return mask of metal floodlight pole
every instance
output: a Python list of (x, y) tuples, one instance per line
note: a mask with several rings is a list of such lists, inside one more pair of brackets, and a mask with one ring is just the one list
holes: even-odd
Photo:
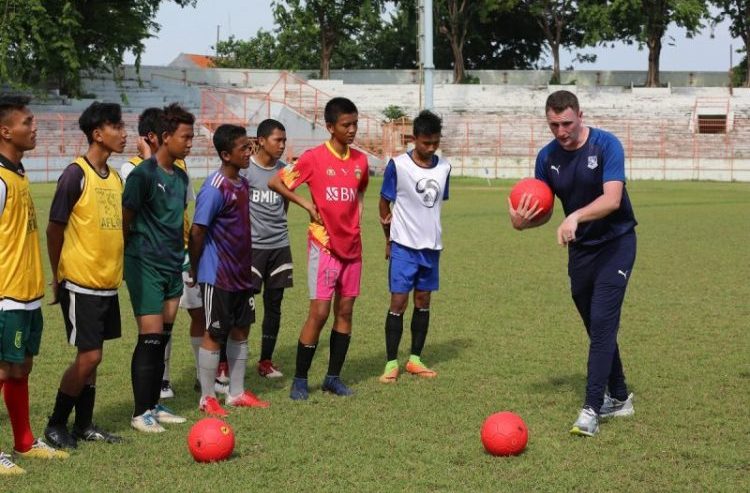
[(424, 56), (423, 60), (424, 64), (425, 107), (425, 109), (431, 110), (433, 107), (433, 72), (434, 68), (433, 57), (433, 0), (424, 0), (424, 14), (422, 18), (424, 23)]

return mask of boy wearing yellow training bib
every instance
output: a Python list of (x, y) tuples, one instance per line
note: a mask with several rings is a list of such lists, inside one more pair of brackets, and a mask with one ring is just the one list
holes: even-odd
[[(118, 289), (122, 282), (124, 249), (121, 202), (123, 187), (122, 178), (106, 163), (112, 153), (123, 153), (127, 138), (119, 104), (94, 102), (79, 117), (79, 126), (89, 141), (89, 149), (65, 169), (60, 177), (52, 203), (47, 231), (49, 257), (53, 273), (53, 291), (61, 306), (69, 343), (78, 349), (75, 360), (63, 374), (53, 410), (45, 430), (46, 439), (58, 448), (76, 448), (78, 440), (117, 443), (121, 438), (94, 425), (92, 419), (95, 400), (97, 366), (101, 361), (104, 341), (121, 337), (121, 328)], [(75, 420), (70, 434), (67, 427), (68, 418), (75, 407)]]

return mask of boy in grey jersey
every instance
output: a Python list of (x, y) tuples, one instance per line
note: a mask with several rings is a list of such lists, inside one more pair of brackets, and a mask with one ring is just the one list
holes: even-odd
[(285, 149), (286, 141), (285, 127), (278, 121), (269, 118), (260, 123), (257, 131), (258, 145), (249, 167), (241, 172), (250, 183), (250, 208), (252, 243), (252, 272), (253, 292), (260, 293), (263, 285), (263, 298), (264, 314), (262, 326), (261, 350), (257, 370), (260, 376), (267, 378), (278, 378), (283, 376), (272, 360), (281, 320), (281, 305), (285, 288), (293, 287), (292, 257), (289, 240), (286, 213), (289, 204), (279, 195), (268, 188), (268, 181), (286, 164), (280, 160)]

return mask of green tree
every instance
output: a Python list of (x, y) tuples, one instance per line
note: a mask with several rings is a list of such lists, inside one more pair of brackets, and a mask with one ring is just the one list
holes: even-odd
[(2, 10), (0, 46), (0, 82), (18, 86), (54, 86), (63, 93), (77, 96), (80, 92), (80, 72), (84, 70), (113, 69), (121, 64), (126, 52), (131, 51), (136, 55), (136, 64), (140, 65), (140, 57), (144, 49), (144, 41), (158, 32), (160, 27), (154, 20), (159, 7), (165, 1), (172, 1), (183, 7), (195, 5), (195, 0), (56, 0), (5, 0)]
[(517, 0), (434, 0), (434, 14), (437, 30), (448, 43), (452, 60), (455, 83), (463, 82), (466, 77), (465, 69), (529, 68), (541, 55), (541, 39), (527, 12)]
[[(350, 55), (357, 36), (365, 25), (379, 19), (384, 7), (384, 0), (364, 0), (357, 2), (345, 0), (276, 0), (272, 3), (274, 10), (274, 17), (278, 27), (278, 39), (280, 46), (284, 47), (284, 54), (278, 55), (278, 59), (285, 67), (298, 59), (300, 53), (318, 53), (320, 78), (326, 79), (330, 77), (331, 63), (336, 51)], [(317, 38), (317, 50), (306, 41), (311, 38)]]
[(560, 69), (560, 47), (578, 47), (584, 45), (585, 31), (585, 22), (580, 19), (582, 8), (586, 7), (586, 1), (564, 0), (521, 0), (520, 3), (530, 17), (534, 19), (543, 34), (547, 47), (553, 61), (552, 70), (551, 84), (559, 84), (561, 80)]
[(453, 58), (453, 83), (462, 83), (465, 77), (465, 67), (463, 51), (469, 27), (472, 21), (479, 12), (480, 2), (465, 0), (434, 0), (434, 15), (437, 25), (437, 31), (448, 39)]
[[(718, 23), (727, 18), (730, 20), (730, 32), (733, 37), (740, 37), (743, 41), (744, 47), (737, 51), (747, 53), (750, 46), (750, 0), (713, 0), (713, 2), (720, 10), (718, 15), (714, 17), (713, 22)], [(744, 65), (740, 64), (735, 70), (743, 72), (744, 76), (742, 80), (745, 87), (750, 87), (750, 77), (747, 70), (747, 56), (744, 61)]]
[(703, 20), (708, 18), (708, 8), (706, 0), (611, 0), (604, 6), (591, 6), (587, 17), (597, 21), (590, 24), (586, 39), (592, 42), (620, 40), (630, 44), (635, 43), (648, 48), (648, 71), (646, 83), (648, 87), (660, 87), (659, 69), (662, 40), (669, 25), (673, 23), (686, 29), (688, 37), (692, 37), (703, 28)]
[(216, 67), (231, 68), (247, 68), (251, 67), (261, 69), (273, 69), (278, 67), (277, 60), (279, 43), (273, 33), (261, 29), (257, 32), (256, 36), (247, 40), (239, 40), (231, 36), (228, 40), (219, 42), (216, 47), (217, 56), (215, 61)]

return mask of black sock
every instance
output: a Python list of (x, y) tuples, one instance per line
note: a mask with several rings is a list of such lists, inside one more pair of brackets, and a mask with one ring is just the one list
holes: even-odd
[(281, 304), (283, 299), (284, 289), (265, 289), (263, 294), (264, 310), (264, 316), (262, 326), (262, 336), (260, 360), (268, 360), (272, 359), (280, 326), (281, 314)]
[(163, 334), (164, 340), (163, 338), (164, 350), (164, 362), (165, 368), (168, 363), (169, 359), (172, 356), (167, 354), (167, 349), (168, 349), (172, 334), (174, 323), (163, 323)]
[(307, 379), (309, 369), (311, 365), (317, 346), (317, 344), (307, 345), (298, 341), (295, 376), (297, 378), (302, 378)]
[(413, 313), (411, 324), (411, 332), (412, 336), (411, 353), (416, 356), (420, 356), (426, 340), (429, 324), (429, 320), (430, 312), (429, 308), (419, 308), (415, 307)]
[(397, 360), (398, 356), (398, 350), (403, 331), (403, 314), (399, 314), (389, 311), (386, 318), (385, 327), (387, 361)]
[(159, 353), (159, 357), (155, 363), (155, 373), (151, 383), (151, 405), (148, 409), (153, 409), (159, 402), (161, 390), (161, 385), (165, 369), (165, 362), (166, 338), (166, 334), (163, 333), (158, 335), (160, 336), (162, 341), (161, 346), (161, 350)]
[(49, 426), (66, 426), (70, 415), (76, 403), (76, 397), (68, 395), (59, 390), (58, 390), (53, 411), (49, 418), (48, 423)]
[(154, 406), (154, 392), (155, 382), (159, 385), (156, 387), (160, 390), (161, 379), (163, 372), (163, 359), (164, 355), (163, 334), (143, 334), (138, 336), (138, 341), (133, 354), (131, 365), (131, 376), (134, 399), (134, 416), (139, 416)]
[(226, 341), (220, 343), (220, 363), (227, 363), (228, 361), (226, 351)]
[(74, 423), (74, 427), (79, 430), (84, 430), (92, 424), (94, 406), (95, 402), (96, 386), (88, 384), (84, 386), (84, 387), (76, 402), (75, 407), (76, 413)]
[(327, 375), (334, 376), (339, 376), (345, 360), (350, 342), (351, 338), (351, 334), (345, 334), (332, 330), (330, 340), (330, 353), (328, 370)]

